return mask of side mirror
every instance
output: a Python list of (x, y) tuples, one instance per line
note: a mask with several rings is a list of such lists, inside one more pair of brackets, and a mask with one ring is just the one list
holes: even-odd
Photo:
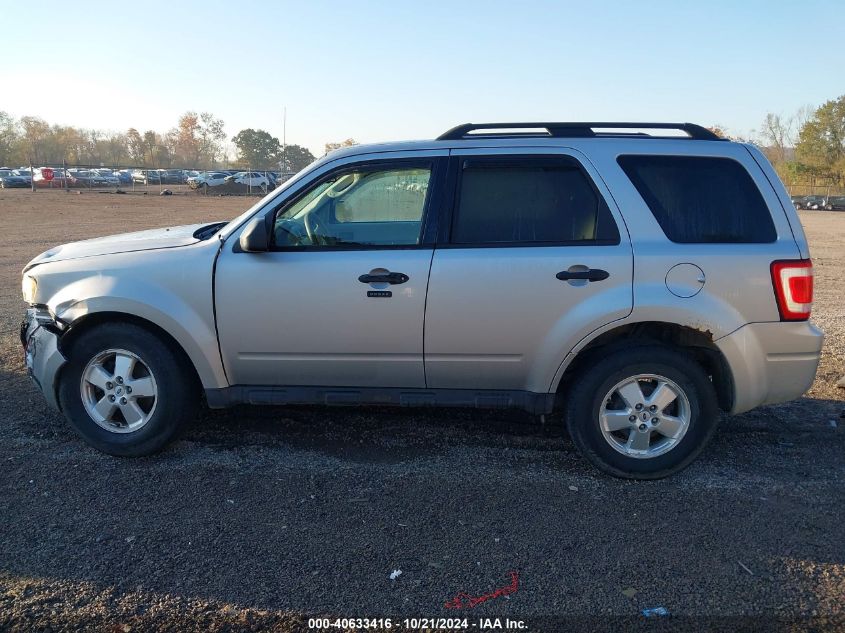
[(265, 252), (269, 250), (270, 241), (266, 222), (264, 217), (257, 217), (249, 222), (242, 233), (239, 240), (239, 244), (242, 251), (252, 253), (261, 252)]

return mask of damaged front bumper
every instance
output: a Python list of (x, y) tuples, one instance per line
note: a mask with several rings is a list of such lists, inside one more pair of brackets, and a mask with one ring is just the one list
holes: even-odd
[(57, 397), (57, 379), (60, 371), (67, 361), (58, 348), (59, 330), (48, 310), (34, 307), (27, 310), (21, 326), (21, 340), (24, 350), (25, 362), (29, 375), (42, 393), (50, 406), (58, 411), (60, 408)]

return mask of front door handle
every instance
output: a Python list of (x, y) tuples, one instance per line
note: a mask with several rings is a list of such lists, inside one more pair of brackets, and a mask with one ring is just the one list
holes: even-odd
[(598, 269), (590, 269), (583, 271), (576, 271), (572, 272), (568, 271), (562, 271), (556, 274), (556, 278), (560, 280), (586, 280), (590, 282), (606, 280), (610, 275), (606, 270)]
[(377, 283), (400, 284), (407, 282), (409, 278), (407, 274), (395, 272), (387, 272), (389, 273), (375, 274), (364, 274), (358, 277), (359, 282), (370, 284)]

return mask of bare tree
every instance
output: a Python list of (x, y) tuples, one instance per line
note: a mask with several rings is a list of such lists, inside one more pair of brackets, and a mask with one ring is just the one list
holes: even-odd
[(817, 108), (809, 104), (805, 104), (799, 108), (793, 117), (795, 128), (796, 137), (792, 141), (797, 144), (797, 135), (807, 122), (813, 118)]
[(760, 134), (764, 147), (769, 155), (769, 159), (774, 163), (781, 163), (787, 160), (787, 150), (794, 146), (794, 118), (786, 119), (779, 114), (767, 113), (761, 127)]

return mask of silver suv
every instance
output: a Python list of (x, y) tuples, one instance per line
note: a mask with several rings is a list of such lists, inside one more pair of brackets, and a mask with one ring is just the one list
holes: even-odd
[(624, 478), (659, 478), (684, 468), (699, 454), (716, 428), (720, 410), (733, 414), (799, 397), (814, 379), (824, 334), (809, 322), (814, 279), (806, 239), (792, 203), (769, 163), (755, 146), (725, 141), (698, 125), (650, 123), (502, 123), (458, 126), (432, 141), (350, 147), (326, 155), (231, 222), (120, 235), (59, 246), (36, 257), (24, 268), (23, 295), (30, 307), (21, 330), (28, 368), (49, 403), (62, 411), (86, 442), (113, 455), (136, 456), (159, 451), (194, 414), (203, 394), (210, 408), (240, 403), (432, 406), (519, 408), (540, 415), (560, 411), (577, 446), (599, 469)]

